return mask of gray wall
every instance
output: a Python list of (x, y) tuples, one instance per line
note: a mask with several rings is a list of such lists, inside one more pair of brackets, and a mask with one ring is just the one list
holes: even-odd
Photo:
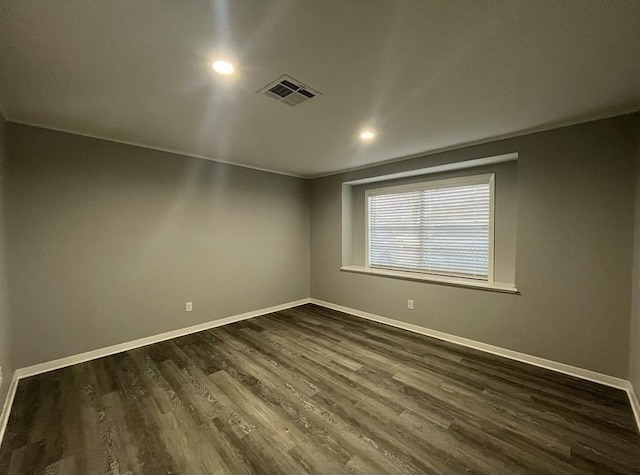
[[(634, 235), (633, 268), (632, 306), (630, 328), (630, 359), (629, 378), (634, 388), (635, 393), (640, 397), (640, 142), (636, 150), (637, 156), (636, 183), (635, 210), (635, 230)], [(640, 136), (640, 131), (635, 132)]]
[(14, 366), (11, 359), (10, 350), (9, 304), (7, 292), (7, 263), (5, 247), (5, 228), (4, 195), (6, 184), (5, 168), (6, 164), (6, 122), (1, 112), (0, 115), (0, 367), (2, 367), (2, 381), (0, 385), (0, 413), (13, 373)]
[[(635, 155), (640, 117), (636, 114), (539, 133), (313, 180), (311, 187), (311, 296), (315, 298), (533, 355), (624, 378), (629, 374), (629, 322), (631, 295), (631, 262), (633, 239)], [(518, 151), (516, 284), (522, 295), (512, 295), (344, 272), (339, 271), (342, 258), (341, 235), (342, 182), (456, 161), (496, 155)], [(415, 311), (407, 310), (407, 299), (415, 300)]]
[[(12, 325), (8, 324), (9, 307), (4, 288), (0, 286), (0, 362), (6, 369), (21, 367), (235, 314), (307, 297), (310, 283), (313, 297), (469, 338), (624, 378), (628, 377), (634, 199), (640, 200), (634, 192), (640, 118), (637, 114), (570, 127), (312, 180), (310, 204), (303, 180), (15, 124), (7, 125), (3, 172), (4, 220), (0, 220), (0, 276), (5, 284), (8, 270)], [(341, 182), (456, 161), (495, 155), (518, 151), (516, 284), (522, 295), (511, 295), (341, 272)], [(638, 300), (634, 300), (631, 345), (631, 378), (640, 390), (640, 315)], [(640, 241), (637, 237), (635, 266), (640, 269)], [(184, 301), (194, 301), (194, 312), (184, 313)], [(406, 299), (415, 299), (416, 310), (406, 310)], [(309, 280), (309, 241), (311, 245), (311, 284)]]
[[(309, 297), (309, 223), (307, 185), (305, 180), (27, 126), (8, 123), (7, 239), (9, 249), (9, 288), (15, 320), (11, 332), (16, 367), (22, 367), (216, 319)], [(193, 312), (185, 313), (185, 301), (193, 301)]]

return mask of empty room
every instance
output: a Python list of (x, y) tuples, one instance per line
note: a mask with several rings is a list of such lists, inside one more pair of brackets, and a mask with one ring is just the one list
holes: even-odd
[(445, 474), (640, 473), (640, 0), (0, 0), (0, 474)]

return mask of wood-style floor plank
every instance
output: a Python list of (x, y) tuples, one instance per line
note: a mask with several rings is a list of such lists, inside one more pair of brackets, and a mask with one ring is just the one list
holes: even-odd
[(640, 473), (640, 437), (625, 392), (316, 306), (306, 305), (226, 326), (193, 334), (20, 380), (0, 454), (0, 473), (150, 473), (231, 473), (236, 474), (273, 473)]

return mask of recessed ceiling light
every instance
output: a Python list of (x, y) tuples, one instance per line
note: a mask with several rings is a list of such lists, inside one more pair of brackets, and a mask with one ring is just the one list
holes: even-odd
[(360, 138), (364, 141), (370, 141), (375, 138), (376, 135), (375, 132), (374, 132), (370, 130), (365, 130), (360, 133)]
[(235, 69), (233, 65), (230, 63), (226, 61), (220, 60), (216, 60), (212, 65), (213, 69), (218, 73), (224, 75), (229, 75), (233, 73)]

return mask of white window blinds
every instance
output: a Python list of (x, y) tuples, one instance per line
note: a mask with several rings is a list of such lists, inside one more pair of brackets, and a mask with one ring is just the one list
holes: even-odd
[(492, 175), (481, 176), (371, 190), (367, 192), (368, 220), (368, 262), (371, 267), (377, 267), (489, 280), (490, 276), (492, 253)]

